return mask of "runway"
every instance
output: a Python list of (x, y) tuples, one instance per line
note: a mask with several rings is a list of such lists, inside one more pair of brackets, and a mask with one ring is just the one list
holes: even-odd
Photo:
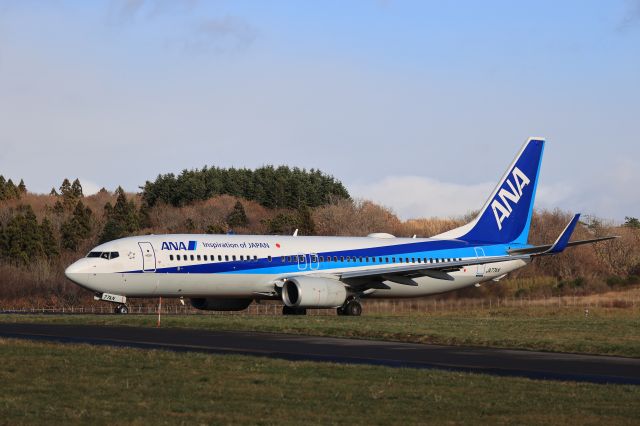
[(582, 381), (601, 383), (640, 384), (640, 359), (630, 358), (474, 347), (431, 345), (270, 333), (202, 330), (171, 328), (151, 328), (40, 324), (0, 323), (0, 337), (115, 346), (178, 351), (193, 351), (220, 354), (240, 354), (294, 360), (302, 360), (417, 368), (430, 368), (542, 379)]

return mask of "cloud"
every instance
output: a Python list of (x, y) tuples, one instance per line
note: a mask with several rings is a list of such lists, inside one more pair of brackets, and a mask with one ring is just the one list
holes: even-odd
[(79, 178), (83, 191), (83, 195), (88, 196), (88, 195), (92, 195), (98, 192), (102, 187), (96, 183), (88, 179), (83, 178)]
[(625, 31), (634, 26), (640, 24), (640, 0), (627, 0), (627, 5), (626, 12), (624, 16), (620, 22), (618, 26), (618, 31)]
[(233, 16), (227, 16), (220, 18), (209, 18), (202, 21), (196, 28), (192, 37), (185, 44), (185, 50), (194, 53), (200, 53), (210, 51), (218, 52), (244, 49), (251, 45), (257, 37), (257, 30), (245, 20), (241, 18)]
[(195, 6), (198, 0), (112, 0), (110, 4), (110, 16), (111, 20), (119, 24), (126, 23), (134, 20), (140, 15), (144, 15), (148, 18), (153, 18), (161, 15), (174, 13), (184, 11), (191, 11)]
[(374, 183), (358, 183), (348, 186), (352, 196), (368, 199), (391, 208), (403, 219), (426, 217), (441, 217), (462, 216), (472, 211), (480, 209), (493, 188), (494, 184), (490, 183), (482, 183), (470, 185), (443, 182), (430, 178), (415, 176), (391, 176)]

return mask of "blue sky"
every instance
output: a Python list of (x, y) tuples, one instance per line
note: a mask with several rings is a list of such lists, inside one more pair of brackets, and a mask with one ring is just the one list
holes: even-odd
[(537, 206), (582, 212), (620, 221), (626, 216), (640, 216), (640, 19), (640, 1), (491, 2), (367, 1), (200, 1), (194, 0), (26, 1), (0, 0), (0, 173), (15, 179), (24, 178), (31, 190), (46, 192), (65, 177), (80, 177), (87, 189), (122, 185), (130, 191), (159, 174), (208, 165), (257, 167), (268, 163), (319, 168), (340, 178), (355, 196), (369, 198), (393, 208), (402, 218), (459, 215), (479, 207), (522, 143), (531, 135), (548, 138)]

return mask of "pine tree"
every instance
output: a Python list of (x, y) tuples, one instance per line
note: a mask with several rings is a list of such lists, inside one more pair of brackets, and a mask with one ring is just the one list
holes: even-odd
[(4, 243), (5, 255), (11, 262), (21, 265), (28, 265), (31, 259), (37, 257), (42, 256), (44, 252), (44, 247), (42, 243), (42, 237), (36, 216), (30, 205), (18, 207), (18, 212), (8, 221), (3, 235)]
[(77, 198), (74, 194), (71, 184), (66, 177), (60, 187), (60, 192), (62, 196), (65, 209), (70, 210), (75, 206)]
[(0, 200), (4, 200), (7, 199), (6, 190), (6, 178), (5, 180), (4, 176), (0, 175)]
[(91, 221), (93, 214), (92, 210), (88, 207), (85, 207), (82, 201), (78, 201), (74, 210), (73, 215), (74, 220), (77, 222), (78, 228), (78, 233), (79, 237), (83, 239), (89, 237), (91, 233), (92, 226)]
[(61, 244), (62, 248), (73, 251), (77, 250), (79, 246), (80, 240), (78, 233), (77, 222), (72, 218), (62, 223), (60, 230), (61, 236)]
[(248, 224), (248, 220), (243, 206), (241, 202), (237, 201), (232, 211), (227, 217), (227, 223), (232, 227), (244, 227)]
[(64, 212), (64, 207), (62, 203), (58, 200), (54, 203), (53, 212), (57, 215), (62, 215)]
[(42, 244), (44, 248), (46, 256), (51, 259), (59, 255), (59, 249), (57, 241), (54, 234), (52, 225), (48, 218), (44, 218), (40, 226), (40, 229)]
[(124, 190), (119, 186), (116, 191), (117, 199), (113, 208), (110, 203), (105, 204), (104, 212), (107, 219), (100, 238), (100, 243), (124, 237), (132, 234), (140, 229), (140, 220), (138, 212), (133, 201), (128, 201)]
[(315, 224), (312, 217), (310, 208), (306, 206), (302, 206), (298, 209), (297, 216), (298, 227), (300, 235), (304, 235), (309, 236), (315, 234)]
[(26, 186), (23, 179), (21, 179), (17, 188), (20, 195), (22, 195), (26, 194), (27, 190)]
[(71, 184), (67, 178), (65, 178), (62, 183), (59, 189), (60, 189), (60, 194), (63, 196), (69, 196), (67, 195), (71, 194)]
[(55, 188), (53, 187), (51, 190), (49, 195), (52, 196), (57, 196), (59, 195)]
[(83, 196), (83, 192), (82, 187), (80, 181), (76, 178), (73, 182), (71, 186), (71, 192), (72, 196), (76, 199), (84, 197)]
[(15, 199), (19, 198), (19, 194), (17, 186), (13, 183), (12, 179), (8, 179), (6, 183), (5, 188), (6, 199)]

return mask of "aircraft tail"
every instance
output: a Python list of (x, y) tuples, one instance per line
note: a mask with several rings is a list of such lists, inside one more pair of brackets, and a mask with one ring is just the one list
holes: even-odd
[(541, 163), (545, 141), (541, 138), (530, 138), (524, 145), (475, 219), (471, 222), (463, 226), (444, 233), (434, 237), (444, 239), (459, 239), (472, 242), (485, 243), (505, 243), (523, 244), (527, 243)]

